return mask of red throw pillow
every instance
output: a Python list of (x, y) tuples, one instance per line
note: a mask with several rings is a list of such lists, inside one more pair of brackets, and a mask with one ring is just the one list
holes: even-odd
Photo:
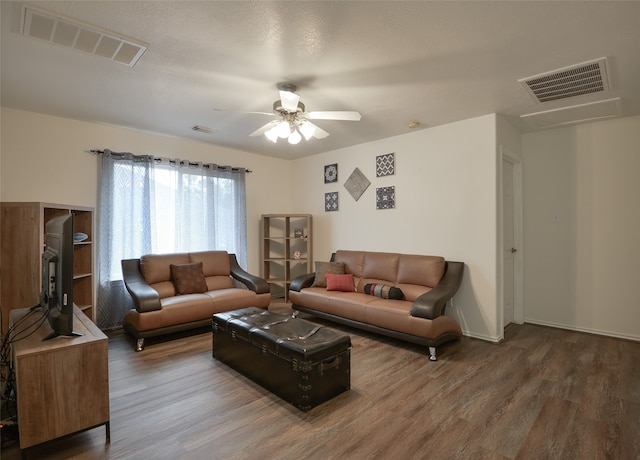
[(330, 274), (325, 274), (327, 287), (326, 286), (327, 291), (332, 291), (355, 292), (355, 286), (353, 276), (352, 274)]

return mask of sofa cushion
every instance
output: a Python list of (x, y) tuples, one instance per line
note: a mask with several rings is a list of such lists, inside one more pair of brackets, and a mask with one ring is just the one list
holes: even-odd
[(345, 269), (345, 273), (351, 273), (358, 278), (362, 277), (363, 268), (364, 262), (364, 251), (359, 251), (339, 250), (335, 252), (334, 262), (339, 262), (344, 264)]
[(312, 287), (327, 287), (325, 275), (328, 273), (331, 274), (345, 274), (345, 268), (344, 263), (336, 262), (315, 262), (316, 271), (315, 272), (315, 278)]
[(176, 289), (177, 293), (181, 295), (187, 294), (200, 293), (207, 291), (207, 284), (203, 272), (202, 262), (197, 263), (179, 264), (170, 264), (171, 275)]
[(226, 251), (203, 251), (199, 252), (193, 252), (189, 254), (190, 262), (193, 263), (202, 262), (204, 275), (206, 280), (207, 290), (211, 291), (219, 289), (226, 289), (234, 287), (233, 281), (230, 275), (231, 270), (229, 256)]
[(153, 254), (143, 255), (140, 259), (140, 270), (147, 284), (152, 285), (156, 283), (166, 282), (171, 282), (170, 264), (184, 264), (190, 262), (188, 253), (182, 253), (180, 254)]
[(202, 262), (203, 268), (204, 277), (215, 276), (230, 276), (230, 264), (228, 252), (224, 251), (202, 251), (200, 252), (193, 252), (189, 254), (189, 262), (193, 263)]
[(327, 291), (332, 291), (355, 292), (355, 286), (353, 276), (352, 274), (332, 274), (328, 273), (325, 275), (327, 287), (326, 285)]
[(362, 275), (362, 278), (369, 278), (374, 279), (387, 280), (388, 284), (392, 284), (396, 283), (400, 255), (395, 253), (367, 252), (364, 257), (364, 263)]
[(413, 302), (420, 296), (432, 290), (432, 288), (425, 286), (421, 285), (407, 284), (397, 284), (396, 287), (402, 291), (404, 300), (407, 301)]
[(406, 255), (401, 255), (399, 259), (397, 278), (397, 284), (411, 284), (432, 287), (432, 288), (437, 286), (445, 271), (445, 258), (438, 256)]
[(215, 275), (217, 276), (205, 276), (208, 291), (212, 291), (222, 289), (226, 289), (235, 288), (233, 279), (229, 276)]
[(364, 294), (372, 295), (385, 299), (403, 300), (403, 294), (402, 290), (396, 287), (390, 285), (375, 283), (370, 283), (365, 285), (364, 290)]
[[(164, 299), (170, 297), (176, 296), (177, 293), (175, 287), (174, 283), (170, 280), (168, 281), (164, 281), (156, 283), (150, 285), (159, 295), (160, 299)], [(170, 272), (170, 267), (169, 270)]]

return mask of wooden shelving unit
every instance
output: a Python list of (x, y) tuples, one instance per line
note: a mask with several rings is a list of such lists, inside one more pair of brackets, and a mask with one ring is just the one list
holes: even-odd
[(308, 214), (264, 214), (262, 218), (262, 246), (261, 257), (262, 275), (270, 284), (273, 297), (283, 297), (288, 303), (288, 291), (291, 280), (296, 277), (313, 271), (312, 246), (312, 216)]
[(74, 244), (74, 285), (73, 298), (76, 305), (90, 320), (95, 321), (94, 235), (94, 208), (38, 202), (2, 202), (0, 262), (0, 306), (2, 310), (2, 329), (4, 334), (8, 328), (10, 310), (34, 306), (40, 302), (41, 280), (41, 257), (44, 247), (44, 235), (47, 222), (52, 218), (61, 215), (74, 213), (74, 232), (86, 233), (89, 237), (84, 241)]

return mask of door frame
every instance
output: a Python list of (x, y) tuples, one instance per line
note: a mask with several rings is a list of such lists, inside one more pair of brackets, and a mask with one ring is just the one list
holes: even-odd
[(523, 237), (523, 170), (522, 159), (500, 144), (499, 149), (498, 167), (499, 175), (497, 183), (499, 190), (498, 196), (499, 208), (498, 230), (499, 234), (497, 262), (499, 267), (498, 292), (499, 305), (498, 310), (498, 323), (501, 328), (499, 332), (502, 338), (504, 338), (504, 249), (503, 221), (504, 217), (503, 188), (503, 160), (511, 163), (513, 167), (514, 235), (514, 247), (518, 250), (514, 255), (514, 322), (521, 325), (524, 321), (523, 280), (523, 262), (524, 258)]

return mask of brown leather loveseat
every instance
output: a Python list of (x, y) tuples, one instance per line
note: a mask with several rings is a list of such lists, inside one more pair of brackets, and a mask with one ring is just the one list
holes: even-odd
[(430, 360), (436, 361), (436, 347), (446, 342), (460, 338), (462, 334), (461, 328), (454, 319), (444, 314), (446, 305), (457, 291), (461, 283), (464, 267), (462, 262), (445, 261), (444, 257), (377, 252), (340, 250), (332, 255), (331, 262), (316, 262), (316, 272), (300, 276), (291, 281), (289, 295), (294, 310), (309, 313), (318, 317), (429, 347)]
[(122, 327), (137, 339), (136, 351), (142, 351), (145, 338), (206, 326), (211, 326), (212, 314), (248, 307), (268, 308), (271, 300), (270, 288), (267, 282), (262, 278), (249, 274), (239, 266), (235, 254), (230, 254), (225, 251), (205, 251), (188, 253), (144, 255), (139, 259), (130, 259), (122, 260), (123, 277), (125, 285), (133, 300), (134, 308), (125, 314)]

